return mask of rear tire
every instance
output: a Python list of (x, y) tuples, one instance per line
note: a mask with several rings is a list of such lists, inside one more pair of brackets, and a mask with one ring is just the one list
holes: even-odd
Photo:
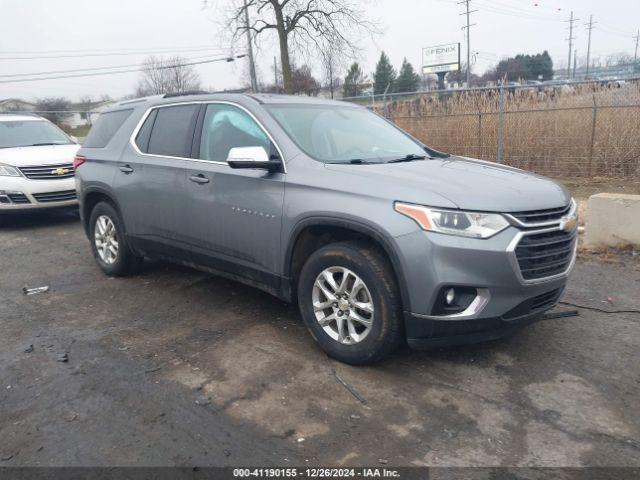
[(131, 275), (139, 271), (144, 258), (136, 255), (131, 249), (127, 243), (121, 218), (116, 209), (110, 204), (106, 202), (99, 202), (91, 212), (89, 224), (90, 232), (90, 237), (92, 252), (97, 263), (106, 275), (115, 277)]
[(300, 311), (309, 331), (318, 344), (330, 356), (347, 364), (362, 365), (377, 362), (393, 352), (401, 343), (403, 336), (403, 328), (400, 297), (394, 273), (387, 259), (375, 248), (365, 242), (340, 242), (323, 247), (312, 254), (303, 267), (298, 284), (298, 299)]

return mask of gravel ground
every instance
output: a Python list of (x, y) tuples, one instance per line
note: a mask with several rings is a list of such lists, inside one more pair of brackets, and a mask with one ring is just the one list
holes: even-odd
[[(606, 314), (581, 308), (580, 316), (537, 323), (509, 338), (485, 344), (430, 352), (401, 351), (379, 365), (363, 368), (350, 367), (331, 360), (315, 347), (295, 308), (252, 288), (195, 271), (160, 263), (148, 263), (139, 277), (109, 280), (97, 269), (77, 217), (62, 215), (22, 217), (0, 230), (0, 466), (193, 465), (263, 465), (600, 466), (640, 466), (640, 314)], [(640, 272), (631, 266), (578, 262), (565, 300), (604, 309), (640, 309)], [(22, 295), (21, 287), (51, 286), (48, 292), (30, 296)]]

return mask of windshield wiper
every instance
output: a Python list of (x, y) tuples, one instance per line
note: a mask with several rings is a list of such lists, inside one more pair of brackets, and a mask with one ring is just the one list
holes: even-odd
[(404, 157), (393, 159), (388, 161), (387, 163), (391, 163), (408, 162), (416, 160), (423, 160), (428, 158), (424, 155), (409, 154)]
[(43, 146), (60, 145), (66, 145), (63, 143), (48, 142), (45, 142), (41, 143), (35, 143), (28, 146)]
[(352, 159), (344, 161), (338, 161), (328, 162), (326, 163), (333, 164), (351, 164), (355, 165), (366, 164), (370, 164), (375, 163), (361, 159), (357, 158), (356, 159)]

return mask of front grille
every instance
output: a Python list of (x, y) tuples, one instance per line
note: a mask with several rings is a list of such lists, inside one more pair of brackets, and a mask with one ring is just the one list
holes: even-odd
[(45, 180), (62, 179), (74, 177), (74, 169), (72, 163), (61, 164), (41, 166), (18, 167), (19, 169), (25, 177), (34, 180)]
[(506, 319), (511, 319), (527, 315), (532, 313), (541, 312), (550, 308), (556, 304), (562, 293), (563, 289), (559, 288), (526, 300), (502, 316)]
[(513, 212), (509, 214), (524, 224), (532, 224), (544, 222), (550, 222), (558, 220), (568, 214), (571, 207), (570, 205), (563, 207), (543, 210), (519, 212)]
[(523, 235), (515, 249), (517, 259), (522, 276), (526, 280), (535, 280), (563, 273), (569, 268), (571, 262), (576, 240), (576, 231), (568, 232), (561, 230), (548, 232)]
[(25, 194), (16, 192), (14, 193), (8, 193), (7, 195), (10, 200), (15, 204), (27, 204), (31, 203), (29, 199), (27, 198)]
[(55, 202), (68, 201), (76, 199), (76, 190), (67, 190), (65, 191), (53, 192), (45, 193), (33, 194), (34, 197), (38, 202), (43, 203)]

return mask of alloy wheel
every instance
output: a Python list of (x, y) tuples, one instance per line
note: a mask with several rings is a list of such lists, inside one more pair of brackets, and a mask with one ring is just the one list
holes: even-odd
[(119, 246), (116, 228), (112, 219), (106, 215), (101, 215), (96, 219), (94, 238), (96, 249), (101, 260), (105, 263), (110, 265), (116, 262), (118, 255)]
[(334, 266), (323, 270), (316, 279), (313, 286), (312, 299), (315, 317), (325, 332), (333, 339), (344, 345), (352, 345), (363, 341), (370, 332), (374, 319), (374, 307), (371, 293), (362, 279), (348, 268)]

